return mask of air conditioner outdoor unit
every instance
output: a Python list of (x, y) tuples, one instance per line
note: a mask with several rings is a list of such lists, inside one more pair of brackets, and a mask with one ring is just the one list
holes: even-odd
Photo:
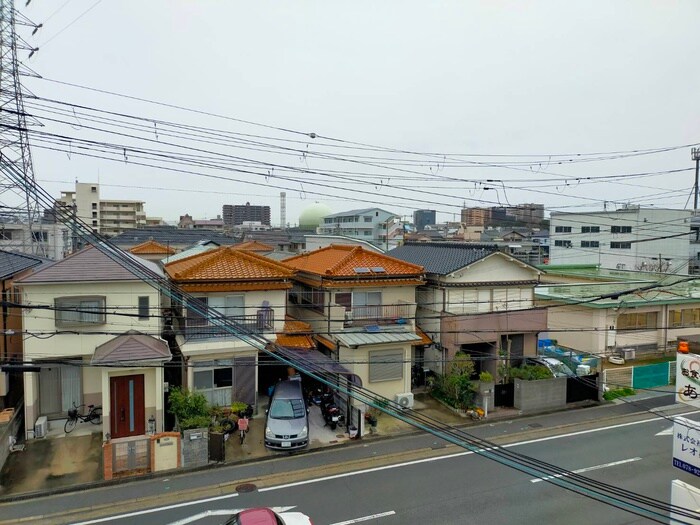
[(34, 428), (34, 438), (42, 438), (46, 437), (48, 430), (48, 421), (46, 416), (40, 416), (36, 421)]
[(622, 355), (626, 361), (635, 359), (636, 355), (636, 349), (634, 348), (623, 348), (622, 351)]
[(395, 402), (402, 408), (412, 408), (414, 404), (414, 398), (413, 393), (407, 392), (409, 393), (402, 393), (396, 395)]

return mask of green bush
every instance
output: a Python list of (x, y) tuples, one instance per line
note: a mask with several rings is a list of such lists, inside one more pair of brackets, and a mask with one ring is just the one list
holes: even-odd
[(231, 405), (231, 414), (237, 415), (242, 411), (246, 410), (248, 405), (246, 403), (239, 401), (233, 401)]
[(175, 387), (170, 390), (169, 401), (170, 407), (168, 411), (176, 416), (181, 430), (185, 430), (193, 428), (208, 427), (211, 421), (211, 411), (205, 396), (200, 393), (184, 390), (178, 387)]
[(603, 395), (604, 399), (610, 401), (622, 397), (634, 395), (636, 393), (634, 389), (627, 387), (611, 390), (606, 391)]
[(460, 409), (466, 409), (473, 403), (475, 392), (471, 379), (475, 366), (470, 355), (463, 352), (457, 352), (453, 361), (449, 365), (447, 374), (437, 376), (431, 390), (432, 395), (453, 407)]
[(513, 379), (517, 378), (523, 380), (532, 380), (549, 379), (553, 377), (552, 374), (547, 367), (536, 365), (525, 365), (519, 368), (510, 368), (510, 377)]
[(491, 382), (493, 381), (493, 377), (491, 373), (487, 371), (482, 371), (479, 375), (479, 380), (482, 382)]

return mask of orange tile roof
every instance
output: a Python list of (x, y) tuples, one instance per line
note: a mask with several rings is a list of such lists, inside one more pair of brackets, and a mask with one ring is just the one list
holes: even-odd
[(229, 282), (212, 282), (180, 283), (180, 287), (187, 292), (199, 292), (203, 293), (216, 292), (232, 292), (255, 291), (264, 291), (290, 289), (292, 288), (292, 282), (272, 281), (247, 281), (235, 282), (231, 281)]
[(180, 282), (199, 283), (229, 281), (253, 281), (284, 280), (292, 277), (295, 273), (293, 269), (284, 264), (249, 251), (240, 250), (230, 246), (224, 246), (213, 250), (195, 255), (166, 264), (163, 269), (173, 281)]
[[(360, 246), (340, 245), (330, 245), (330, 246), (283, 260), (284, 263), (300, 271), (328, 277), (350, 277), (364, 279), (375, 279), (379, 277), (396, 276), (409, 277), (420, 277), (423, 273), (423, 267), (416, 265), (382, 254), (367, 250)], [(377, 273), (369, 271), (365, 273), (358, 273), (354, 270), (361, 267), (370, 269), (377, 267), (384, 268), (385, 272)]]
[(297, 335), (277, 334), (277, 344), (284, 347), (303, 348), (308, 349), (315, 348), (314, 342), (311, 336), (307, 335)]
[(172, 255), (176, 253), (175, 250), (151, 239), (132, 247), (129, 251), (130, 253), (140, 255)]
[(263, 243), (256, 240), (251, 240), (235, 245), (235, 249), (257, 252), (270, 252), (274, 250), (274, 247), (268, 245)]
[(290, 316), (286, 316), (283, 331), (286, 334), (312, 333), (312, 328), (310, 324), (296, 319)]
[(421, 340), (420, 341), (412, 342), (412, 346), (421, 345), (426, 345), (433, 344), (433, 342), (431, 338), (423, 331), (421, 329), (416, 327), (415, 330), (416, 335), (420, 336)]

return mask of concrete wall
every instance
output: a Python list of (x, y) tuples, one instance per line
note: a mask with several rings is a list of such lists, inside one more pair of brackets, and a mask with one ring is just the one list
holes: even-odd
[(13, 415), (9, 422), (0, 424), (0, 471), (10, 453), (10, 443), (9, 438), (12, 436), (17, 437), (23, 418), (23, 412), (20, 406), (16, 407)]
[(567, 377), (529, 381), (515, 379), (514, 394), (514, 406), (524, 414), (565, 408), (566, 404), (566, 399)]
[(182, 460), (181, 465), (184, 467), (194, 467), (208, 464), (208, 429), (204, 428), (192, 429), (183, 431), (182, 448)]

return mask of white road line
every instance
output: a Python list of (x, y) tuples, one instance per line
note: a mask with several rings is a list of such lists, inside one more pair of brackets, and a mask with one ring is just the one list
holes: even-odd
[(380, 513), (362, 517), (340, 522), (334, 523), (329, 525), (351, 525), (353, 524), (380, 518), (396, 514), (395, 511), (388, 511), (386, 512)]
[(137, 516), (147, 514), (153, 513), (189, 506), (232, 498), (238, 496), (238, 493), (234, 493), (226, 495), (213, 497), (204, 499), (165, 506), (118, 515), (101, 518), (80, 522), (76, 522), (71, 525), (89, 525)]
[(632, 462), (638, 461), (642, 459), (641, 457), (635, 457), (629, 459), (617, 461), (595, 466), (587, 467), (576, 470), (571, 471), (571, 473), (560, 474), (549, 476), (545, 476), (540, 478), (530, 479), (531, 483), (535, 483), (552, 479), (567, 477), (573, 474), (578, 474), (582, 473), (601, 469), (615, 466)]
[[(258, 492), (266, 492), (347, 477), (360, 475), (424, 463), (449, 459), (474, 454), (473, 450), (449, 455), (410, 461), (402, 463), (377, 467), (341, 474), (259, 489)], [(235, 497), (238, 493), (221, 496), (149, 509), (135, 512), (76, 523), (72, 525), (89, 525), (146, 514), (154, 513), (167, 510)], [(658, 421), (657, 417), (649, 419), (586, 430), (513, 443), (502, 447), (509, 448), (541, 442), (620, 428)], [(699, 409), (676, 415), (685, 416), (700, 413)]]
[(672, 435), (673, 433), (674, 427), (672, 426), (656, 434), (655, 435), (655, 436), (659, 436)]

